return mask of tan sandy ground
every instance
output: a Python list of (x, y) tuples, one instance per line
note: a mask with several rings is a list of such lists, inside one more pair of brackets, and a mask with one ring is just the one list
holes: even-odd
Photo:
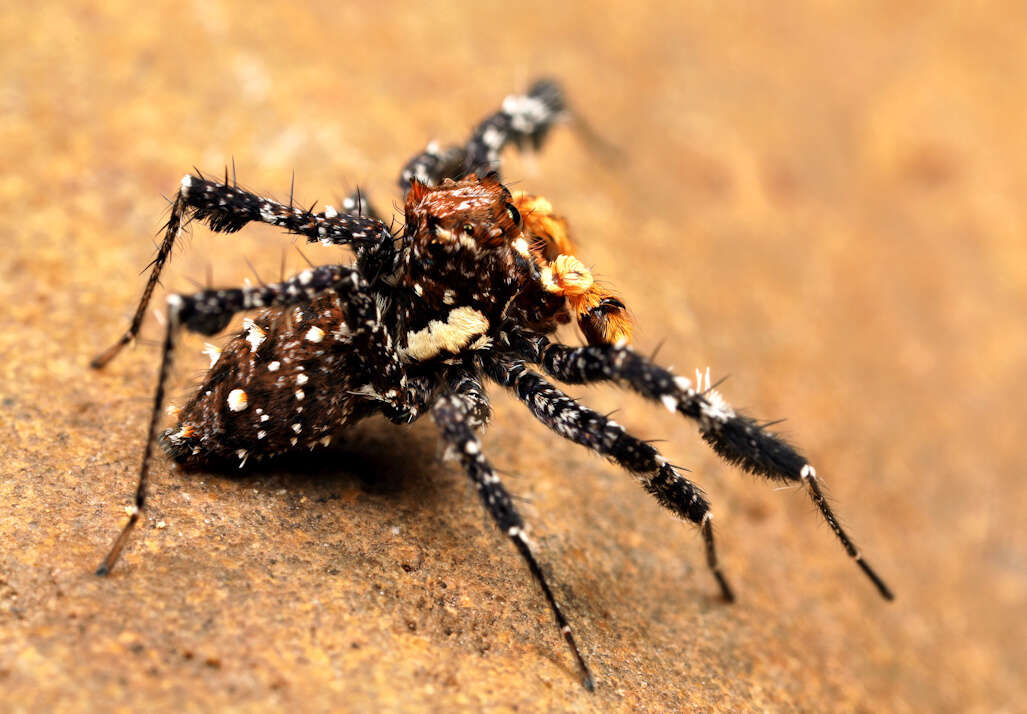
[[(1025, 426), (1027, 335), (1027, 63), (1024, 3), (907, 2), (827, 3), (761, 11), (758, 3), (635, 3), (614, 9), (478, 3), (414, 13), (394, 4), (189, 2), (20, 3), (0, 12), (0, 435), (0, 711), (622, 710), (1023, 712), (1027, 598)], [(233, 155), (247, 186), (284, 197), (295, 168), (298, 199), (335, 202), (357, 182), (388, 208), (398, 167), (430, 137), (460, 141), (473, 122), (539, 73), (557, 76), (600, 133), (628, 153), (616, 166), (561, 129), (538, 160), (509, 159), (507, 179), (547, 195), (570, 218), (586, 259), (628, 299), (640, 326), (637, 344), (685, 373), (710, 364), (728, 399), (782, 425), (812, 457), (853, 534), (899, 595), (891, 606), (878, 599), (800, 492), (781, 490), (726, 467), (697, 439), (693, 425), (608, 388), (573, 390), (644, 437), (667, 439), (662, 448), (707, 487), (715, 506), (722, 554), (741, 599), (733, 608), (719, 604), (693, 528), (677, 523), (616, 468), (544, 432), (518, 405), (499, 395), (486, 446), (534, 526), (538, 549), (600, 682), (587, 694), (523, 564), (486, 519), (455, 464), (440, 464), (431, 423), (405, 430), (369, 421), (342, 451), (290, 461), (241, 479), (181, 473), (159, 458), (148, 516), (113, 578), (91, 575), (130, 503), (156, 366), (156, 348), (146, 343), (96, 374), (85, 363), (124, 329), (170, 193), (189, 166), (217, 172)], [(165, 285), (185, 291), (211, 267), (217, 284), (238, 284), (250, 269), (275, 277), (286, 241), (269, 229), (226, 238), (198, 229), (178, 253)], [(203, 367), (202, 340), (189, 338), (172, 394), (178, 404)], [(316, 261), (338, 260), (338, 251), (304, 249)]]

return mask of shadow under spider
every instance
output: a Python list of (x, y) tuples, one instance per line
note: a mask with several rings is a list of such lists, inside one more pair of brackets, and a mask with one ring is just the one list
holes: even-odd
[(236, 460), (209, 461), (201, 466), (178, 465), (181, 472), (191, 477), (206, 475), (246, 483), (261, 491), (284, 489), (312, 500), (325, 500), (325, 493), (354, 486), (364, 493), (385, 498), (405, 506), (421, 506), (443, 497), (443, 492), (435, 482), (436, 471), (443, 467), (437, 444), (431, 437), (430, 429), (397, 427), (372, 418), (368, 423), (350, 428), (334, 439), (330, 446), (308, 451), (293, 451), (260, 460), (251, 459), (242, 470)]

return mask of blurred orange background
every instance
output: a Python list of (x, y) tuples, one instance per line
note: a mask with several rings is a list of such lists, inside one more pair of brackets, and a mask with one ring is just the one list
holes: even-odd
[[(1009, 712), (1023, 710), (1027, 598), (1025, 427), (1027, 335), (1027, 50), (1027, 5), (1018, 2), (708, 3), (559, 4), (247, 3), (21, 3), (0, 14), (0, 302), (0, 434), (0, 688), (13, 711), (138, 710), (577, 710)], [(147, 517), (113, 578), (91, 576), (130, 501), (157, 363), (156, 348), (144, 343), (98, 374), (85, 365), (126, 326), (170, 193), (190, 166), (217, 173), (234, 158), (242, 183), (259, 192), (285, 197), (295, 169), (297, 200), (335, 203), (358, 183), (381, 208), (397, 205), (397, 170), (430, 139), (462, 141), (476, 121), (541, 74), (560, 79), (576, 109), (625, 155), (615, 161), (559, 128), (539, 156), (507, 155), (506, 181), (546, 196), (569, 219), (584, 260), (628, 302), (639, 325), (636, 345), (686, 374), (710, 364), (727, 400), (765, 418), (789, 417), (782, 429), (810, 455), (850, 531), (899, 596), (893, 605), (879, 601), (800, 491), (778, 490), (720, 463), (685, 422), (610, 388), (571, 391), (645, 437), (666, 439), (661, 448), (710, 492), (724, 564), (740, 596), (731, 608), (718, 603), (694, 529), (676, 522), (618, 469), (549, 434), (495, 387), (496, 416), (484, 444), (534, 527), (539, 555), (600, 682), (595, 695), (584, 693), (540, 596), (516, 554), (488, 522), (456, 465), (439, 463), (432, 424), (401, 430), (375, 420), (360, 427), (345, 450), (277, 466), (240, 479), (180, 472), (159, 458)], [(267, 276), (303, 261), (275, 230), (250, 227), (236, 237), (195, 229), (164, 276), (168, 290), (192, 290), (189, 278), (236, 286), (254, 268)], [(179, 403), (204, 365), (199, 340), (188, 338), (171, 400)], [(338, 251), (302, 247), (315, 262), (339, 261)]]

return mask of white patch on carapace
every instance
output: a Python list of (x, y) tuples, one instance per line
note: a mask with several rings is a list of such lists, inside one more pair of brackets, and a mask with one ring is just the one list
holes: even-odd
[(258, 440), (264, 439), (266, 437), (267, 433), (267, 432), (263, 430), (259, 430), (256, 435)]
[(302, 429), (302, 425), (299, 423), (294, 423), (290, 426), (294, 432), (298, 434), (300, 433)]
[(476, 338), (486, 333), (490, 324), (483, 313), (471, 307), (460, 307), (450, 311), (445, 322), (433, 320), (423, 329), (408, 335), (408, 345), (401, 353), (404, 359), (420, 361), (432, 358), (442, 352), (458, 353)]
[(262, 414), (260, 417), (259, 421), (262, 423), (269, 421), (270, 417), (268, 414)]
[(303, 373), (299, 373), (296, 378), (296, 383), (299, 385), (304, 385), (309, 381), (309, 377)]
[(248, 405), (248, 398), (246, 392), (241, 389), (237, 388), (229, 392), (227, 399), (227, 403), (230, 410), (237, 412), (245, 410)]
[(259, 347), (266, 338), (266, 332), (250, 318), (246, 318), (243, 322), (243, 327), (247, 332), (245, 339), (250, 344), (251, 352), (256, 352)]
[(269, 363), (267, 367), (268, 371), (273, 372), (280, 370), (281, 363), (276, 360)]
[(530, 257), (529, 245), (523, 237), (519, 237), (512, 242), (513, 248), (522, 256), (526, 258)]
[(316, 326), (311, 326), (305, 335), (305, 339), (310, 342), (315, 343), (320, 343), (323, 339), (326, 333), (322, 329)]
[(434, 235), (440, 242), (447, 243), (451, 243), (455, 242), (468, 249), (477, 249), (477, 244), (473, 238), (465, 234), (462, 230), (454, 232), (443, 228), (437, 228)]
[(305, 397), (305, 392), (302, 390), (297, 390), (294, 395), (295, 397), (298, 401), (302, 401)]

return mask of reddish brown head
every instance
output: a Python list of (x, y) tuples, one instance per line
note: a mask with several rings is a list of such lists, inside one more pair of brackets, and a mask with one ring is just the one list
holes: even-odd
[(434, 321), (446, 322), (451, 309), (468, 308), (481, 317), (479, 322), (494, 327), (507, 320), (543, 333), (568, 320), (567, 307), (571, 307), (586, 338), (593, 344), (613, 344), (630, 341), (631, 329), (624, 304), (594, 281), (589, 270), (570, 254), (574, 251), (563, 220), (553, 214), (548, 201), (538, 197), (511, 194), (493, 174), (481, 179), (472, 174), (459, 181), (447, 179), (435, 188), (414, 182), (405, 202), (407, 257), (401, 282), (416, 296), (407, 309), (404, 322), (416, 331)]
[(511, 194), (492, 174), (481, 179), (472, 174), (457, 182), (447, 178), (437, 188), (430, 188), (415, 181), (406, 198), (405, 213), (408, 235), (423, 247), (433, 246), (447, 252), (463, 249), (493, 249), (508, 245), (520, 234), (520, 216), (512, 202)]

